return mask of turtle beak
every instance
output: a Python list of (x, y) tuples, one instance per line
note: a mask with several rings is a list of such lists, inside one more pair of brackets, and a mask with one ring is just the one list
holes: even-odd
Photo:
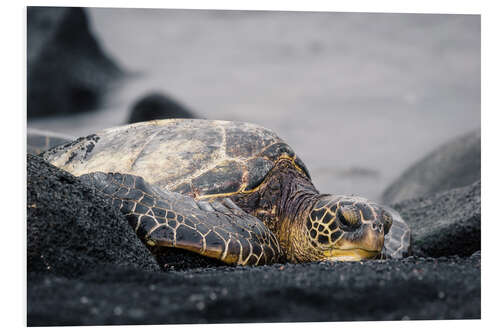
[(353, 248), (349, 249), (335, 249), (324, 253), (326, 257), (324, 261), (358, 261), (366, 259), (372, 259), (377, 257), (380, 253), (380, 251), (369, 251), (359, 248)]
[(341, 261), (353, 261), (376, 258), (382, 250), (384, 245), (384, 227), (382, 223), (366, 223), (361, 226), (361, 230), (355, 234), (344, 234), (335, 244), (335, 248), (327, 251), (324, 253), (328, 260)]

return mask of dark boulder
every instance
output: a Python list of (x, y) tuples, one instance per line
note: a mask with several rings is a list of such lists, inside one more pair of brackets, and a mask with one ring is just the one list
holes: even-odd
[(395, 204), (394, 207), (408, 223), (412, 231), (413, 255), (436, 257), (453, 255), (468, 256), (481, 249), (481, 182), (477, 181), (471, 185), (415, 199), (408, 200)]
[(128, 122), (129, 124), (139, 122), (160, 119), (185, 118), (195, 118), (192, 112), (182, 105), (170, 98), (160, 93), (151, 93), (141, 98), (133, 105)]
[(476, 130), (443, 145), (415, 164), (401, 175), (397, 180), (384, 191), (382, 200), (387, 203), (393, 203), (422, 196), (469, 185), (476, 181), (480, 180), (481, 174), (481, 142), (480, 130)]
[(27, 168), (27, 273), (42, 272), (71, 277), (107, 267), (126, 266), (132, 268), (153, 271), (158, 271), (159, 267), (151, 254), (138, 238), (123, 216), (107, 204), (104, 198), (82, 183), (74, 176), (49, 164), (37, 156), (28, 155)]
[(28, 57), (27, 72), (28, 78), (27, 83), (28, 105), (27, 111), (28, 117), (36, 117), (57, 114), (66, 114), (93, 109), (98, 106), (101, 98), (111, 83), (121, 76), (121, 70), (103, 51), (95, 37), (90, 33), (88, 18), (84, 9), (75, 7), (27, 7), (27, 49)]

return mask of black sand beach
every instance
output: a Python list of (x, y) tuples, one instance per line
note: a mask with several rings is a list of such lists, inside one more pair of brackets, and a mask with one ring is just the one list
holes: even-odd
[[(313, 321), (390, 320), (419, 319), (480, 319), (481, 263), (480, 243), (476, 241), (473, 255), (438, 257), (411, 257), (400, 260), (272, 265), (257, 267), (218, 266), (197, 256), (176, 253), (177, 261), (160, 270), (144, 246), (135, 236), (122, 216), (105, 205), (102, 198), (69, 174), (49, 165), (39, 158), (28, 155), (28, 326), (133, 324)], [(467, 198), (474, 203), (479, 199), (475, 184), (439, 196), (451, 198)], [(418, 221), (420, 200), (416, 206), (410, 201), (399, 207), (401, 213), (409, 222)], [(454, 248), (454, 243), (448, 242), (440, 245), (447, 247), (449, 253), (461, 253), (461, 247)], [(429, 244), (433, 244), (435, 229), (426, 233)], [(420, 235), (417, 250), (421, 250), (426, 238)], [(439, 211), (446, 220), (446, 207)], [(480, 218), (469, 223), (480, 226)], [(431, 214), (433, 207), (425, 207)]]
[(480, 319), (480, 253), (470, 257), (416, 258), (388, 261), (369, 261), (358, 263), (321, 263), (274, 265), (259, 267), (226, 267), (193, 269), (156, 273), (110, 266), (106, 271), (90, 272), (78, 278), (73, 279), (38, 273), (29, 275), (28, 286), (28, 322), (29, 326), (65, 325), (147, 324), (187, 323), (262, 322), (345, 321), (364, 320), (447, 319)]

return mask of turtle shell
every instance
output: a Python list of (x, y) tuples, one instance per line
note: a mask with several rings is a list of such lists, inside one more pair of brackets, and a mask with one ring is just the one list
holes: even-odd
[(287, 159), (309, 179), (309, 174), (304, 164), (295, 154), (292, 149), (273, 132), (258, 125), (240, 122), (192, 119), (169, 119), (139, 123), (108, 129), (96, 134), (81, 138), (68, 144), (51, 149), (42, 155), (48, 162), (77, 176), (92, 172), (115, 172), (141, 176), (148, 182), (168, 191), (172, 191), (190, 195), (199, 198), (217, 195), (221, 196), (253, 190), (259, 185), (278, 160)]

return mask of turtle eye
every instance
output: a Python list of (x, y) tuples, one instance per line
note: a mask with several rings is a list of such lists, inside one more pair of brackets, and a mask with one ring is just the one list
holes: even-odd
[(338, 214), (339, 221), (341, 225), (344, 229), (352, 230), (356, 228), (360, 223), (360, 219), (359, 218), (358, 213), (355, 209), (351, 208), (341, 207)]

